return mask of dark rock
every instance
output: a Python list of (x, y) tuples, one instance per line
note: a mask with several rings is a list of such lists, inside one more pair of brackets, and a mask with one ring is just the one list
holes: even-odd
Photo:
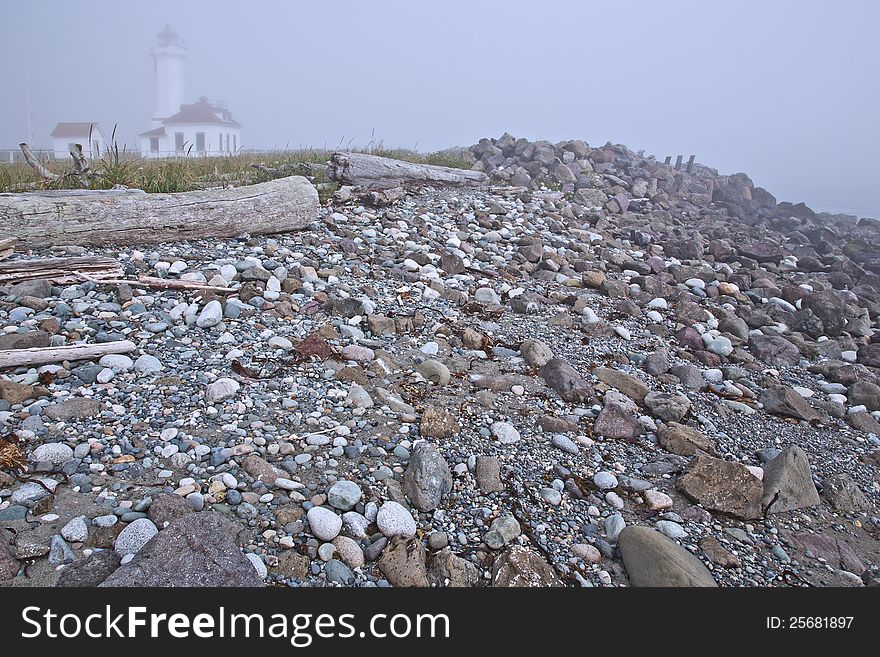
[(619, 545), (626, 571), (633, 586), (638, 587), (718, 587), (707, 567), (695, 556), (659, 532), (651, 528), (636, 526), (627, 526), (619, 535)]
[(849, 475), (842, 472), (825, 478), (823, 482), (822, 495), (834, 509), (844, 513), (856, 513), (871, 510), (871, 502)]
[(701, 431), (675, 422), (669, 422), (661, 427), (658, 433), (658, 439), (661, 446), (668, 451), (681, 456), (691, 456), (700, 451), (713, 455), (717, 454), (714, 441), (707, 435)]
[(861, 380), (853, 383), (849, 388), (847, 395), (847, 399), (850, 405), (863, 405), (870, 411), (875, 411), (880, 410), (880, 386), (865, 380)]
[(802, 532), (793, 532), (790, 536), (790, 540), (795, 546), (804, 551), (809, 551), (827, 561), (829, 565), (860, 575), (867, 569), (859, 558), (853, 548), (845, 542), (832, 536)]
[(657, 417), (666, 422), (677, 422), (683, 419), (690, 411), (692, 406), (690, 401), (686, 396), (659, 392), (649, 392), (644, 399), (644, 405)]
[(559, 587), (563, 586), (553, 568), (536, 552), (524, 546), (516, 545), (503, 552), (496, 560), (492, 572), (492, 582), (494, 587)]
[(808, 458), (805, 452), (798, 446), (791, 446), (786, 448), (775, 458), (764, 466), (764, 488), (762, 502), (764, 508), (769, 507), (769, 513), (777, 513), (815, 506), (821, 502), (813, 481)]
[(741, 560), (736, 556), (727, 550), (718, 540), (711, 536), (707, 536), (700, 540), (699, 545), (710, 561), (725, 568), (740, 568), (742, 564)]
[(245, 586), (258, 587), (264, 585), (253, 565), (239, 549), (235, 541), (239, 529), (236, 523), (215, 512), (206, 511), (183, 516), (155, 535), (134, 557), (129, 563), (119, 568), (103, 582), (101, 586), (162, 587), (238, 587)]
[(807, 401), (793, 389), (785, 386), (774, 386), (764, 391), (759, 399), (765, 410), (772, 414), (807, 421), (821, 420), (821, 414), (809, 405)]
[(696, 455), (692, 461), (687, 472), (680, 476), (675, 486), (693, 501), (710, 510), (728, 514), (745, 519), (757, 518), (761, 516), (761, 499), (764, 490), (760, 480), (743, 465), (704, 455)]
[(148, 510), (148, 516), (159, 529), (183, 516), (194, 512), (192, 505), (185, 498), (175, 494), (162, 494), (153, 500)]
[(0, 334), (0, 350), (24, 349), (42, 347), (48, 347), (50, 344), (50, 334), (44, 331), (29, 331), (22, 333), (18, 333)]
[(461, 430), (460, 425), (450, 413), (445, 409), (440, 407), (431, 406), (426, 408), (422, 416), (419, 427), (421, 437), (448, 438), (458, 434)]
[(96, 587), (106, 580), (119, 566), (120, 558), (114, 550), (97, 550), (87, 557), (73, 562), (63, 569), (57, 584), (60, 587)]
[(474, 587), (480, 580), (480, 570), (469, 561), (452, 553), (450, 549), (446, 548), (436, 553), (432, 559), (427, 575), (429, 584), (436, 587)]
[(504, 491), (505, 487), (500, 478), (500, 474), (501, 464), (498, 458), (487, 456), (479, 456), (476, 458), (475, 471), (475, 476), (478, 488), (485, 494)]
[(774, 335), (754, 335), (749, 341), (749, 350), (758, 359), (772, 366), (789, 366), (798, 364), (800, 360), (800, 353), (796, 346), (782, 336)]
[(46, 407), (44, 413), (50, 420), (58, 420), (81, 419), (95, 416), (101, 412), (101, 402), (95, 399), (80, 397), (66, 400)]
[(444, 458), (434, 446), (426, 442), (421, 442), (412, 452), (408, 465), (403, 477), (403, 491), (415, 507), (424, 512), (431, 511), (437, 508), (440, 504), (444, 495), (452, 489), (452, 477), (448, 466)]
[(393, 537), (383, 551), (378, 564), (379, 568), (391, 584), (398, 587), (428, 587), (426, 567), (426, 550), (419, 539), (398, 535)]
[(637, 418), (622, 405), (616, 402), (605, 403), (594, 424), (593, 431), (606, 438), (620, 440), (634, 440), (645, 432), (644, 427), (638, 422)]
[(616, 389), (637, 402), (641, 404), (644, 400), (649, 391), (649, 387), (636, 377), (614, 369), (605, 367), (600, 367), (593, 370), (592, 374), (598, 378), (603, 383)]
[(554, 358), (542, 367), (539, 373), (549, 387), (558, 393), (564, 401), (582, 403), (592, 398), (594, 394), (593, 389), (589, 382), (580, 375), (572, 366), (562, 359)]

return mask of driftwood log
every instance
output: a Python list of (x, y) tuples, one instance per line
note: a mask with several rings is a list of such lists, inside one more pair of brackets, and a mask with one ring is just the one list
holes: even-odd
[(328, 176), (337, 183), (358, 187), (363, 190), (384, 189), (398, 187), (406, 188), (425, 185), (438, 186), (480, 185), (488, 182), (488, 177), (483, 172), (430, 165), (416, 164), (394, 159), (360, 153), (346, 152), (335, 152), (331, 155), (328, 170)]
[(100, 256), (76, 256), (72, 257), (33, 259), (18, 259), (0, 263), (0, 285), (9, 285), (18, 283), (26, 280), (45, 279), (58, 284), (62, 284), (79, 282), (83, 279), (84, 275), (93, 279), (98, 279), (121, 276), (124, 272), (122, 265), (114, 259)]
[(239, 293), (238, 288), (228, 288), (175, 279), (165, 279), (141, 275), (136, 279), (97, 279), (80, 272), (80, 280), (107, 285), (126, 285), (130, 287), (165, 290), (190, 290), (200, 292), (209, 292), (221, 295)]
[(81, 345), (73, 345), (57, 347), (41, 347), (22, 349), (0, 350), (0, 368), (39, 365), (68, 361), (89, 360), (110, 354), (124, 354), (134, 351), (137, 347), (132, 341), (115, 341), (104, 343)]
[(0, 260), (4, 260), (13, 254), (14, 248), (17, 243), (17, 240), (13, 238), (0, 238)]
[(193, 239), (233, 237), (242, 233), (257, 234), (278, 233), (301, 229), (317, 218), (319, 203), (317, 189), (302, 176), (293, 176), (254, 185), (229, 189), (160, 194), (149, 194), (141, 190), (71, 190), (0, 194), (0, 225), (5, 236), (17, 238), (27, 246), (130, 244), (144, 244)]

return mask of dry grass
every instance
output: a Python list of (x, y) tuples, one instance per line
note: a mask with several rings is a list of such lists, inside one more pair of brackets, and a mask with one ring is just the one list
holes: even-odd
[[(109, 189), (119, 185), (141, 189), (151, 193), (188, 191), (226, 185), (240, 186), (268, 181), (272, 175), (250, 165), (261, 164), (270, 169), (282, 169), (284, 175), (295, 173), (307, 175), (317, 184), (326, 183), (321, 174), (307, 165), (325, 165), (334, 149), (302, 149), (205, 157), (191, 154), (182, 157), (162, 159), (143, 159), (138, 155), (127, 152), (114, 143), (100, 159), (91, 162), (91, 169), (98, 174), (90, 179), (89, 187), (95, 189)], [(66, 177), (59, 182), (45, 181), (32, 169), (24, 163), (0, 164), (0, 192), (19, 192), (43, 189), (73, 188), (81, 186), (75, 178)], [(456, 150), (425, 153), (404, 149), (387, 149), (380, 143), (361, 148), (345, 148), (353, 151), (364, 152), (411, 162), (469, 169), (472, 164)], [(68, 162), (45, 162), (48, 169), (57, 174), (69, 172), (73, 166)]]

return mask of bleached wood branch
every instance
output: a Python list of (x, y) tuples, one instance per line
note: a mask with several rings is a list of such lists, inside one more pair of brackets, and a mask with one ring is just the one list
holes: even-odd
[(132, 341), (116, 341), (104, 343), (87, 345), (73, 345), (58, 347), (42, 347), (23, 349), (0, 350), (0, 369), (10, 367), (41, 365), (66, 361), (90, 360), (109, 354), (122, 354), (134, 351), (137, 347)]
[(35, 157), (30, 148), (26, 143), (20, 143), (19, 145), (27, 164), (37, 172), (40, 177), (46, 180), (55, 181), (59, 180), (61, 176), (52, 172), (47, 168)]

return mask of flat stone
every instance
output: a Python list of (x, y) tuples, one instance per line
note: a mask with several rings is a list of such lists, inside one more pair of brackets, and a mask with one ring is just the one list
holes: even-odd
[(708, 569), (698, 558), (657, 531), (648, 527), (630, 526), (621, 531), (619, 542), (625, 568), (633, 586), (640, 587), (717, 587), (717, 584)]

